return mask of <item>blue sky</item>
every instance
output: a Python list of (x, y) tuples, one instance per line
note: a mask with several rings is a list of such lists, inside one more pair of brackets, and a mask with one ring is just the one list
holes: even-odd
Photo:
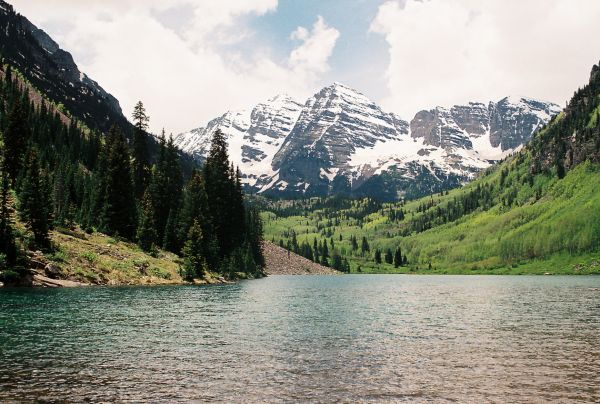
[(321, 15), (330, 26), (334, 27), (341, 33), (329, 61), (331, 70), (322, 77), (323, 84), (338, 81), (362, 90), (375, 99), (382, 98), (386, 91), (384, 76), (386, 67), (389, 60), (387, 44), (382, 36), (368, 31), (371, 23), (377, 14), (378, 8), (384, 1), (370, 0), (348, 0), (343, 2), (332, 0), (307, 0), (301, 1), (281, 0), (276, 12), (250, 19), (250, 26), (256, 30), (258, 41), (270, 42), (275, 53), (280, 60), (284, 60), (298, 42), (290, 39), (290, 33), (299, 26), (311, 26), (317, 15)]
[(591, 66), (600, 59), (600, 41), (581, 42), (581, 38), (600, 38), (600, 1), (595, 0), (368, 0), (147, 0), (11, 0), (15, 8), (52, 36), (63, 48), (72, 53), (81, 69), (119, 99), (125, 114), (129, 116), (137, 100), (143, 100), (150, 114), (152, 130), (177, 133), (201, 126), (227, 111), (247, 108), (278, 94), (286, 93), (303, 102), (322, 87), (337, 80), (359, 90), (388, 111), (410, 120), (418, 110), (465, 103), (496, 101), (508, 95), (522, 95), (564, 105), (575, 89), (586, 83)]

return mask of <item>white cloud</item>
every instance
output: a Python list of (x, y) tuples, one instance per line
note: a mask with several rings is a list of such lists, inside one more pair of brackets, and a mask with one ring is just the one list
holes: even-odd
[(417, 1), (409, 0), (405, 2), (389, 1), (379, 7), (378, 13), (371, 26), (371, 31), (384, 35), (389, 47), (390, 60), (386, 75), (389, 96), (382, 101), (385, 107), (410, 119), (417, 110), (429, 107), (476, 101), (496, 100), (506, 95), (524, 95), (556, 102), (562, 105), (578, 87), (586, 83), (591, 66), (600, 59), (600, 1), (592, 0), (549, 0), (503, 1), (445, 0)]
[[(202, 125), (230, 109), (244, 108), (282, 92), (304, 97), (314, 89), (321, 73), (327, 69), (327, 62), (339, 33), (319, 18), (301, 44), (292, 51), (288, 60), (275, 61), (267, 47), (253, 46), (250, 58), (224, 51), (223, 44), (232, 44), (249, 34), (241, 20), (246, 16), (255, 16), (275, 11), (278, 0), (228, 0), (212, 1), (190, 0), (107, 0), (100, 2), (73, 0), (48, 1), (44, 0), (13, 0), (15, 8), (42, 28), (48, 28), (49, 33), (67, 50), (72, 52), (80, 68), (118, 98), (125, 114), (129, 116), (135, 103), (140, 99), (145, 103), (151, 119), (151, 130), (157, 132), (164, 126), (168, 132), (176, 133)], [(193, 12), (175, 29), (166, 27), (156, 15), (177, 7), (189, 7)]]
[(329, 70), (328, 60), (331, 55), (336, 42), (340, 35), (339, 31), (334, 28), (327, 25), (322, 17), (319, 15), (310, 32), (305, 27), (298, 27), (291, 35), (291, 39), (299, 40), (303, 43), (292, 51), (289, 59), (289, 63), (297, 74), (310, 77), (311, 75), (324, 73)]

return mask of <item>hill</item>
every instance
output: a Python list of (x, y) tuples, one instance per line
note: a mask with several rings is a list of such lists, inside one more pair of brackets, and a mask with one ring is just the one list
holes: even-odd
[[(264, 202), (266, 236), (299, 251), (311, 246), (312, 254), (322, 256), (322, 245), (327, 244), (349, 260), (353, 271), (402, 272), (493, 273), (600, 273), (600, 68), (594, 65), (588, 84), (576, 92), (564, 111), (537, 132), (530, 143), (522, 150), (489, 169), (475, 181), (461, 188), (416, 200), (397, 203), (381, 203), (368, 199), (353, 201), (338, 199), (318, 199), (284, 202)], [(398, 268), (393, 264), (397, 249), (403, 258)]]

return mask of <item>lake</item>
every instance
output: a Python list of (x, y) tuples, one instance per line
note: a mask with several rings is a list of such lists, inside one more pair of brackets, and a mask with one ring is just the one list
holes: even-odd
[(458, 401), (463, 402), (600, 401), (600, 277), (347, 275), (343, 276), (277, 276), (222, 286), (102, 287), (72, 289), (0, 289), (0, 400), (67, 399), (71, 401), (283, 401)]

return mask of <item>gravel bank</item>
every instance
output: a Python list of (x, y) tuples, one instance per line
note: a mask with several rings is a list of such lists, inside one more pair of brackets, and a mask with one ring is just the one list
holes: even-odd
[(296, 254), (290, 252), (270, 242), (265, 241), (263, 249), (266, 262), (265, 274), (270, 275), (326, 275), (341, 274), (339, 272), (327, 267), (322, 266)]

